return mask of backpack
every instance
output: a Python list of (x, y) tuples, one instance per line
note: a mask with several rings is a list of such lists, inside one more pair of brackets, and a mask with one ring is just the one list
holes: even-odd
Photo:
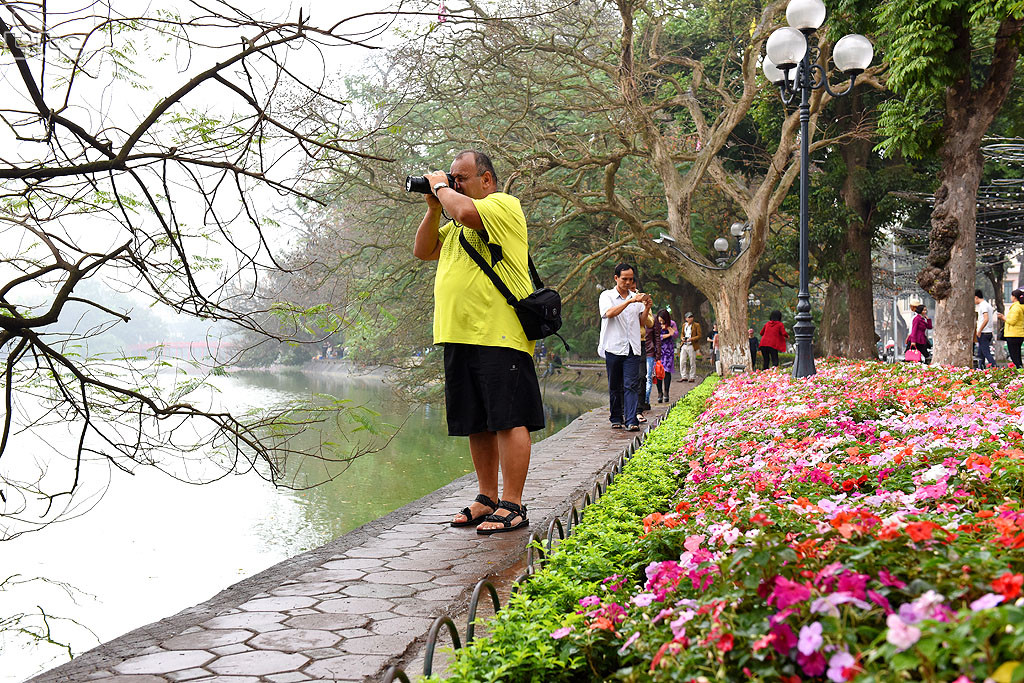
[[(535, 291), (523, 299), (517, 299), (493, 269), (475, 248), (471, 246), (465, 236), (463, 227), (458, 236), (463, 248), (489, 278), (508, 303), (514, 309), (528, 340), (538, 340), (554, 334), (560, 339), (567, 350), (570, 348), (565, 340), (557, 333), (562, 324), (561, 315), (561, 298), (556, 290), (544, 286), (535, 267), (532, 258), (528, 254), (528, 263)], [(480, 230), (479, 234), (489, 248), (493, 262), (497, 263), (502, 257), (501, 246), (491, 243), (485, 230)]]

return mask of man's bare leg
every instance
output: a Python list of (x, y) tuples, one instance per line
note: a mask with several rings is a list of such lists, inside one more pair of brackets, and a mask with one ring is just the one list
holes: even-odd
[[(521, 505), (523, 491), (528, 473), (531, 451), (531, 443), (528, 429), (524, 425), (510, 429), (497, 432), (496, 437), (497, 449), (499, 454), (503, 485), (502, 500)], [(500, 523), (485, 521), (478, 527), (485, 530), (503, 527)], [(509, 511), (503, 509), (497, 512), (496, 516), (503, 517), (509, 515)], [(518, 523), (518, 519), (512, 523)]]
[[(481, 432), (469, 435), (469, 442), (471, 454), (478, 481), (479, 492), (497, 502), (498, 497), (499, 440), (494, 432)], [(487, 507), (475, 501), (468, 505), (474, 519), (483, 514), (493, 512)], [(453, 518), (453, 522), (460, 523), (468, 520), (463, 514), (459, 513)]]

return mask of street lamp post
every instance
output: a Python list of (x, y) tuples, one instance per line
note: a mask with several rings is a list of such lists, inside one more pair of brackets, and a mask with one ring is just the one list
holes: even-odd
[(834, 92), (829, 86), (825, 69), (811, 59), (811, 51), (817, 48), (809, 45), (809, 39), (824, 22), (826, 12), (823, 0), (791, 0), (786, 13), (789, 26), (775, 30), (766, 42), (767, 55), (763, 61), (763, 70), (769, 81), (778, 86), (784, 103), (788, 105), (799, 93), (800, 131), (800, 160), (799, 287), (795, 329), (796, 345), (796, 357), (793, 368), (793, 376), (798, 378), (812, 375), (816, 372), (813, 356), (813, 338), (814, 330), (809, 291), (808, 243), (809, 147), (809, 124), (810, 96), (813, 90), (824, 89), (834, 97), (846, 95), (852, 90), (857, 75), (865, 70), (872, 60), (873, 48), (866, 37), (855, 34), (847, 35), (840, 39), (833, 48), (833, 59), (837, 68), (851, 78), (848, 87), (841, 93)]

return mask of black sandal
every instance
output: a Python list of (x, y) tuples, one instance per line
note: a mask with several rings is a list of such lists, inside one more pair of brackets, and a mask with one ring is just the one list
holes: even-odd
[[(469, 507), (466, 507), (458, 513), (466, 517), (466, 520), (461, 522), (452, 521), (449, 526), (456, 527), (460, 527), (475, 526), (479, 524), (492, 513), (483, 514), (474, 518)], [(479, 503), (488, 507), (495, 511), (499, 508), (501, 502), (497, 503), (484, 494), (476, 495), (475, 502)]]
[[(490, 535), (512, 531), (529, 526), (529, 521), (526, 516), (527, 510), (525, 505), (519, 505), (506, 501), (500, 501), (497, 507), (507, 510), (511, 514), (504, 516), (499, 516), (492, 514), (485, 517), (483, 521), (500, 523), (504, 526), (491, 529), (477, 529), (477, 534), (484, 535)], [(518, 517), (522, 519), (518, 523), (512, 524), (512, 520)]]

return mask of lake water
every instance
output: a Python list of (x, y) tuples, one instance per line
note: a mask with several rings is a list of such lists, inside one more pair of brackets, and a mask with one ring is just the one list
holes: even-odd
[[(472, 470), (466, 440), (447, 437), (443, 406), (410, 404), (395, 396), (382, 381), (324, 375), (255, 373), (215, 379), (226, 405), (263, 407), (323, 392), (381, 412), (381, 421), (404, 426), (386, 448), (358, 459), (334, 480), (307, 491), (280, 490), (253, 474), (232, 476), (202, 487), (177, 481), (151, 469), (139, 468), (132, 476), (114, 469), (109, 487), (96, 507), (80, 517), (0, 544), (0, 581), (14, 574), (65, 582), (77, 590), (71, 595), (54, 584), (31, 583), (0, 592), (0, 619), (42, 605), (48, 614), (77, 621), (81, 626), (60, 619), (50, 622), (56, 639), (69, 642), (77, 653), (210, 598), (219, 591), (286, 558), (321, 545), (430, 492)], [(67, 655), (51, 646), (25, 646), (0, 632), (0, 682), (12, 683), (68, 660)], [(535, 434), (535, 440), (556, 432), (595, 404), (575, 397), (546, 395), (547, 431)], [(343, 434), (309, 433), (308, 439), (344, 440)], [(325, 473), (309, 462), (309, 478), (321, 480)]]

